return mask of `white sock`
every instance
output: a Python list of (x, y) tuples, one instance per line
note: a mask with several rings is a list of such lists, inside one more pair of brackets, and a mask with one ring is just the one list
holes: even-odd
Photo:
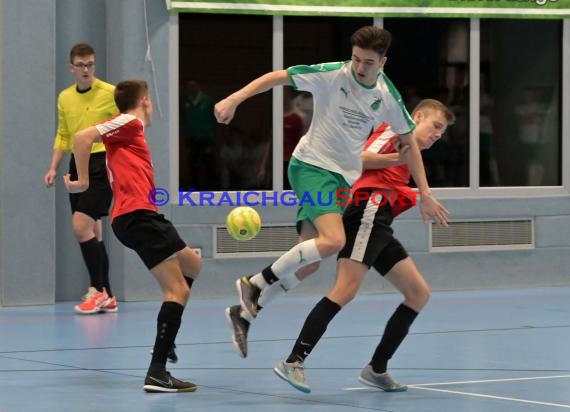
[(254, 318), (246, 311), (245, 311), (242, 309), (240, 309), (240, 317), (241, 317), (251, 323), (252, 322)]
[(262, 291), (258, 301), (258, 305), (263, 308), (270, 302), (279, 296), (283, 295), (286, 291), (282, 286), (280, 281), (274, 283)]
[(287, 292), (295, 288), (295, 287), (302, 281), (297, 278), (296, 274), (291, 275), (293, 276), (288, 276), (281, 278), (280, 283), (282, 284), (280, 288)]
[(311, 239), (300, 243), (295, 246), (283, 255), (271, 265), (271, 269), (280, 282), (285, 291), (292, 289), (297, 286), (300, 282), (295, 274), (298, 269), (309, 264), (322, 260), (322, 259), (316, 246), (316, 239)]
[[(322, 260), (316, 245), (316, 239), (310, 239), (296, 245), (280, 257), (271, 265), (271, 269), (286, 291), (292, 289), (298, 285), (299, 281), (295, 274), (298, 269), (309, 264)], [(269, 286), (261, 272), (250, 277), (249, 281), (263, 291)]]
[(269, 285), (266, 281), (262, 274), (263, 273), (257, 273), (249, 278), (249, 282), (255, 286), (262, 290), (266, 289)]
[(298, 244), (284, 254), (271, 265), (271, 269), (277, 278), (282, 279), (287, 278), (291, 276), (295, 277), (295, 272), (300, 268), (307, 265), (321, 260), (322, 259), (316, 246), (316, 239), (310, 239)]

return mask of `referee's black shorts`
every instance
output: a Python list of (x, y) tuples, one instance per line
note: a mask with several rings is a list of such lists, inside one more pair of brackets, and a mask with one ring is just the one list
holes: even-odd
[(148, 210), (137, 210), (118, 216), (113, 220), (112, 225), (113, 231), (122, 244), (136, 252), (140, 257), (145, 265), (149, 270), (153, 268), (186, 247), (186, 243), (181, 239), (174, 225), (161, 214)]
[[(85, 192), (69, 194), (69, 197), (72, 213), (79, 212), (86, 214), (95, 220), (99, 220), (102, 216), (108, 216), (110, 206), (112, 199), (112, 190), (108, 180), (106, 166), (106, 152), (99, 152), (90, 154), (89, 169), (89, 187)], [(70, 161), (69, 172), (71, 180), (77, 180), (77, 170), (73, 154)]]
[[(370, 196), (364, 197), (353, 194), (352, 201), (347, 207), (343, 215), (343, 220), (346, 236), (346, 243), (344, 247), (339, 253), (338, 258), (346, 258), (360, 262), (370, 267), (374, 267), (382, 276), (386, 275), (396, 263), (408, 257), (407, 252), (398, 240), (393, 236), (391, 207), (389, 202), (382, 202)], [(356, 192), (364, 192), (371, 194), (375, 189), (360, 189)]]

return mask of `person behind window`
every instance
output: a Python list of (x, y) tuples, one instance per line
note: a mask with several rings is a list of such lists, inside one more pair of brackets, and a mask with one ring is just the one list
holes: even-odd
[(313, 96), (309, 93), (304, 91), (299, 91), (294, 98), (292, 103), (294, 107), (297, 112), (301, 117), (303, 125), (301, 135), (305, 135), (307, 133), (312, 121), (314, 106)]
[(210, 189), (216, 184), (214, 175), (211, 171), (216, 170), (215, 140), (217, 123), (214, 114), (214, 101), (212, 97), (204, 93), (200, 83), (194, 80), (186, 82), (185, 96), (182, 109), (183, 137), (186, 156), (184, 161), (182, 181), (185, 188)]
[(412, 111), (422, 99), (421, 98), (418, 93), (418, 90), (416, 85), (412, 83), (406, 83), (403, 88), (403, 94), (402, 96), (404, 100), (406, 108), (410, 111)]
[(542, 95), (540, 87), (527, 87), (524, 90), (519, 104), (515, 106), (514, 110), (519, 128), (518, 134), (521, 150), (521, 161), (526, 165), (525, 169), (525, 183), (530, 186), (537, 186), (542, 184), (545, 171), (540, 156), (544, 147), (545, 139), (543, 131), (544, 124), (548, 109), (547, 103), (542, 99)]
[[(292, 88), (284, 87), (283, 130), (283, 190), (290, 190), (291, 186), (288, 176), (288, 167), (295, 148), (302, 136), (307, 132), (311, 122), (313, 109), (312, 106), (313, 102), (312, 97), (309, 93), (303, 93), (295, 92)], [(271, 144), (265, 144), (262, 159), (258, 173), (258, 182), (264, 182), (266, 186), (269, 184), (268, 180), (271, 154)]]
[(448, 132), (446, 162), (447, 162), (446, 175), (447, 185), (455, 187), (468, 185), (469, 177), (468, 160), (464, 155), (468, 153), (469, 139), (469, 117), (468, 108), (469, 96), (468, 67), (462, 63), (453, 65), (449, 72), (451, 85), (449, 88), (447, 96), (444, 101), (447, 106), (455, 113), (456, 117), (455, 126)]
[(295, 96), (291, 88), (285, 88), (283, 127), (283, 188), (290, 191), (291, 187), (287, 173), (290, 160), (291, 160), (294, 150), (305, 130), (304, 123), (304, 119), (307, 115), (301, 111), (298, 103), (301, 102), (296, 98), (301, 95)]
[(487, 76), (482, 73), (480, 79), (480, 167), (480, 186), (498, 186), (500, 183), (497, 164), (493, 148), (494, 144), (493, 139), (494, 130), (493, 123), (493, 112), (494, 102), (489, 92), (488, 85)]
[(251, 167), (246, 161), (247, 148), (245, 144), (247, 137), (244, 131), (238, 127), (231, 126), (226, 130), (222, 139), (219, 150), (220, 168), (220, 182), (222, 190), (229, 190), (236, 187), (243, 188), (243, 172), (244, 168)]

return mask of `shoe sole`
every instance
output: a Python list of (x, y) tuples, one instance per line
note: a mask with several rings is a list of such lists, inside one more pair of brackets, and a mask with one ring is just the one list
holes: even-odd
[(79, 305), (75, 305), (74, 308), (75, 312), (79, 314), (87, 314), (85, 315), (92, 314), (96, 314), (101, 312), (102, 310), (103, 312), (103, 304), (108, 300), (106, 299), (99, 305), (102, 305), (90, 310), (83, 310), (79, 308)]
[(276, 367), (273, 370), (275, 374), (283, 380), (290, 384), (291, 386), (300, 391), (304, 393), (309, 393), (311, 392), (311, 388), (298, 385), (293, 382)]
[(226, 320), (227, 319), (229, 325), (232, 332), (232, 342), (238, 354), (241, 358), (245, 358), (247, 357), (247, 353), (246, 352), (242, 352), (240, 347), (235, 338), (234, 328), (230, 313), (230, 309), (229, 307), (225, 309)]
[(105, 313), (114, 313), (118, 312), (118, 307), (116, 307), (112, 309), (102, 308), (101, 307), (100, 312)]
[(240, 301), (240, 306), (253, 318), (257, 317), (257, 313), (252, 313), (246, 306), (244, 302), (243, 295), (241, 289), (241, 278), (242, 280), (241, 276), (240, 278), (236, 280), (236, 287)]
[(78, 309), (76, 306), (74, 309), (76, 313), (84, 315), (98, 314), (101, 310), (99, 307), (99, 309), (87, 310), (89, 311)]
[(181, 389), (177, 389), (173, 388), (173, 389), (152, 385), (144, 385), (143, 388), (144, 391), (150, 393), (168, 393), (189, 392), (194, 392), (197, 390), (197, 386)]
[(403, 385), (395, 389), (387, 389), (380, 386), (379, 385), (360, 376), (359, 376), (358, 380), (362, 383), (368, 386), (380, 389), (386, 392), (403, 392), (407, 391), (408, 387), (405, 385)]

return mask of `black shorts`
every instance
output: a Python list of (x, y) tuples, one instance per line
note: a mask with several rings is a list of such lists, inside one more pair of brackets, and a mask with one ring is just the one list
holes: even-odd
[[(379, 206), (380, 201), (372, 202), (369, 195), (368, 201), (353, 195), (353, 200), (347, 207), (343, 215), (343, 220), (346, 236), (346, 243), (343, 249), (338, 253), (338, 258), (346, 258), (360, 262), (370, 267), (374, 267), (382, 276), (386, 275), (396, 263), (408, 257), (407, 252), (398, 240), (393, 237), (393, 230), (391, 226), (393, 220), (389, 203)], [(375, 190), (363, 189), (357, 191), (371, 193)]]
[(181, 239), (172, 223), (166, 219), (163, 215), (149, 210), (138, 210), (116, 217), (112, 223), (112, 227), (113, 231), (122, 244), (136, 252), (149, 270), (153, 268), (186, 247), (186, 243)]
[[(69, 194), (69, 197), (72, 213), (81, 212), (89, 216), (95, 220), (97, 220), (104, 216), (108, 216), (108, 214), (112, 199), (112, 191), (107, 176), (105, 152), (90, 154), (89, 169), (89, 187), (85, 192)], [(77, 170), (73, 154), (70, 161), (69, 172), (71, 180), (77, 180)]]

